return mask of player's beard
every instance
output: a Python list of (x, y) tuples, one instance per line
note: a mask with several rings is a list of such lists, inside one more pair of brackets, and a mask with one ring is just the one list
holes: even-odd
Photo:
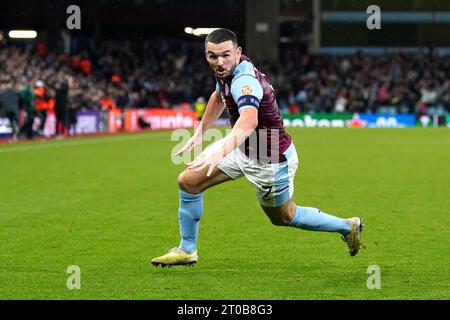
[(217, 70), (215, 72), (216, 77), (221, 80), (225, 80), (231, 77), (237, 65), (236, 63), (231, 67), (229, 72), (226, 72), (221, 75), (218, 74), (219, 68), (217, 68)]

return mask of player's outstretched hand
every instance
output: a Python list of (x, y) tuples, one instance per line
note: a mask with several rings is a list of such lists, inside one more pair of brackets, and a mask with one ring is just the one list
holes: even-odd
[(209, 167), (206, 175), (209, 177), (212, 173), (214, 168), (221, 162), (223, 158), (223, 154), (219, 151), (216, 151), (208, 154), (204, 152), (203, 152), (193, 161), (187, 164), (189, 169), (194, 169), (197, 173), (205, 168)]
[(179, 151), (175, 153), (175, 156), (179, 156), (183, 154), (184, 152), (188, 152), (190, 151), (199, 144), (201, 143), (202, 139), (202, 135), (197, 133), (195, 133), (194, 136), (189, 139), (186, 143)]

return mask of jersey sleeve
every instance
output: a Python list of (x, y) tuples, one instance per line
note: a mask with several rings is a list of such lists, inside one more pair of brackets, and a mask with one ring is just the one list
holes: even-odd
[(261, 86), (257, 79), (251, 75), (245, 74), (234, 80), (231, 86), (231, 91), (233, 98), (236, 103), (238, 107), (239, 113), (244, 109), (253, 108), (259, 109), (259, 104), (261, 100), (263, 95), (263, 91)]

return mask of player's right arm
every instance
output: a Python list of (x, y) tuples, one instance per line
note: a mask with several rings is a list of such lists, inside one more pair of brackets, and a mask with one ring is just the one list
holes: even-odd
[(215, 121), (219, 118), (223, 111), (225, 107), (223, 102), (219, 91), (215, 90), (211, 95), (207, 105), (203, 116), (201, 121), (195, 131), (194, 135), (187, 142), (174, 156), (178, 156), (185, 152), (191, 151), (194, 147), (198, 145), (202, 140), (203, 133), (210, 128), (214, 126)]
[(195, 132), (200, 131), (203, 133), (210, 128), (213, 127), (216, 121), (220, 116), (224, 110), (225, 106), (223, 102), (219, 91), (214, 91), (211, 95), (205, 110), (202, 120), (199, 125)]

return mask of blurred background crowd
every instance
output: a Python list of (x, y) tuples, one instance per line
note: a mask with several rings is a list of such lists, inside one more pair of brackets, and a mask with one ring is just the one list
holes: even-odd
[[(55, 107), (55, 98), (61, 97), (61, 91), (67, 90), (67, 101), (62, 101), (62, 109), (81, 110), (101, 110), (135, 108), (173, 108), (187, 103), (193, 108), (197, 99), (206, 100), (214, 89), (214, 78), (204, 58), (201, 42), (160, 40), (140, 43), (92, 42), (75, 54), (68, 54), (55, 50), (49, 50), (44, 43), (22, 46), (12, 45), (0, 46), (0, 75), (1, 91), (12, 90), (22, 98), (22, 107), (31, 108), (25, 93), (31, 90), (35, 96), (34, 104), (37, 112)], [(306, 112), (311, 113), (334, 112), (357, 112), (372, 113), (379, 112), (424, 114), (430, 108), (439, 112), (450, 111), (450, 58), (431, 53), (398, 53), (387, 55), (369, 55), (361, 53), (339, 56), (327, 55), (293, 54), (289, 52), (277, 62), (260, 61), (258, 67), (268, 75), (275, 88), (280, 108), (285, 112)]]
[[(180, 108), (196, 110), (199, 117), (215, 85), (215, 80), (204, 57), (203, 37), (180, 36), (181, 26), (197, 21), (199, 16), (204, 17), (204, 23), (224, 24), (236, 30), (243, 45), (244, 51), (269, 78), (275, 89), (279, 106), (283, 113), (367, 113), (433, 115), (443, 116), (450, 112), (450, 56), (424, 44), (436, 34), (423, 32), (429, 26), (417, 24), (411, 15), (411, 25), (385, 24), (382, 33), (368, 31), (359, 19), (360, 6), (353, 2), (337, 1), (310, 1), (285, 0), (277, 2), (264, 1), (267, 10), (273, 10), (275, 18), (265, 18), (263, 9), (257, 9), (253, 0), (221, 0), (222, 16), (203, 15), (209, 10), (205, 1), (188, 1), (183, 9), (173, 0), (153, 0), (98, 2), (81, 2), (85, 34), (63, 31), (66, 17), (63, 13), (69, 2), (47, 0), (56, 23), (41, 26), (45, 36), (31, 41), (14, 41), (4, 38), (0, 43), (0, 115), (8, 118), (16, 133), (20, 131), (28, 136), (42, 132), (48, 110), (54, 110), (58, 122), (54, 134), (59, 134), (76, 123), (76, 111), (94, 110), (105, 111), (138, 108)], [(330, 54), (321, 50), (336, 44), (349, 49), (354, 41), (348, 35), (350, 31), (353, 37), (361, 40), (362, 47), (378, 43), (415, 44), (415, 50), (402, 50), (373, 54), (357, 50), (352, 53)], [(23, 12), (24, 1), (20, 0), (0, 15), (5, 25), (28, 24), (31, 12)], [(382, 1), (383, 7), (426, 16), (428, 5), (411, 0), (401, 6)], [(353, 24), (326, 18), (340, 15), (341, 10), (352, 10)], [(253, 17), (259, 15), (268, 20), (251, 29)], [(120, 19), (131, 29), (118, 28), (108, 22)], [(442, 16), (441, 23), (432, 26), (443, 32), (447, 22)], [(281, 21), (273, 36), (267, 31), (270, 25)], [(39, 17), (46, 14), (36, 9), (34, 23), (39, 26)], [(445, 45), (447, 37), (438, 35), (433, 38)], [(321, 17), (321, 32), (316, 31), (317, 17)], [(64, 32), (70, 43), (59, 37), (60, 32)], [(23, 119), (19, 109), (24, 109), (27, 118)], [(383, 15), (396, 17), (394, 10)], [(36, 115), (40, 124), (31, 123)], [(11, 13), (16, 13), (15, 19), (9, 19)], [(118, 16), (126, 9), (129, 14)], [(403, 32), (409, 28), (410, 37)]]

